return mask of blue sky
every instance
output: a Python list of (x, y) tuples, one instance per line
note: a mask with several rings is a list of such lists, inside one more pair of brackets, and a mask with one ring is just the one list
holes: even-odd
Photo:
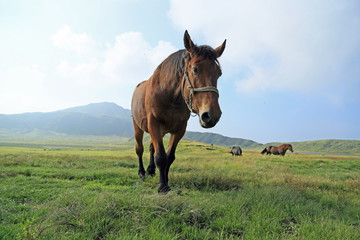
[(114, 102), (126, 108), (130, 108), (131, 95), (136, 85), (150, 76), (158, 64), (171, 53), (183, 47), (183, 33), (187, 29), (195, 43), (217, 47), (227, 38), (227, 45), (223, 56), (219, 59), (224, 73), (218, 82), (220, 93), (220, 104), (223, 114), (219, 122), (214, 128), (207, 130), (199, 126), (197, 117), (189, 119), (188, 130), (205, 132), (209, 131), (232, 137), (251, 139), (263, 143), (274, 141), (282, 142), (325, 139), (360, 139), (360, 2), (353, 0), (337, 1), (333, 0), (301, 1), (199, 0), (148, 1), (144, 0), (124, 1), (111, 0), (97, 1), (86, 0), (22, 1), (16, 0), (10, 1), (0, 0), (0, 113), (45, 112), (97, 102)]

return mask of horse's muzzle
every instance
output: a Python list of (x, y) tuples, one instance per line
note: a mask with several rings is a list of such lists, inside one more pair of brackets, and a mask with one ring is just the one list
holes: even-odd
[(219, 120), (221, 116), (221, 113), (215, 116), (212, 113), (211, 115), (211, 111), (207, 111), (199, 114), (199, 119), (200, 125), (204, 128), (211, 128), (215, 126)]

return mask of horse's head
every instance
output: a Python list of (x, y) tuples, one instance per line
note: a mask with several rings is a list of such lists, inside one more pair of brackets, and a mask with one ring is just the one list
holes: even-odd
[[(187, 31), (185, 31), (184, 38), (184, 43), (186, 50), (184, 77), (182, 88), (184, 98), (190, 110), (199, 116), (200, 125), (205, 128), (210, 128), (216, 125), (222, 114), (218, 101), (219, 95), (217, 88), (217, 80), (222, 74), (220, 66), (217, 59), (221, 56), (225, 48), (226, 40), (218, 47), (214, 49), (212, 47), (204, 45), (200, 46), (195, 45), (191, 39)], [(185, 89), (185, 83), (186, 82), (187, 86)]]
[(293, 149), (291, 144), (288, 144), (287, 149), (291, 151), (292, 153), (293, 151)]

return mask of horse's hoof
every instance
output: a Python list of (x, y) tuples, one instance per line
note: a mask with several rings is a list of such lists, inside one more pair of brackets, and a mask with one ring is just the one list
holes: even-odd
[(147, 170), (146, 175), (152, 176), (150, 177), (154, 177), (156, 174), (154, 170), (154, 172), (150, 171), (148, 171)]
[(163, 186), (158, 188), (158, 193), (161, 194), (165, 194), (169, 192), (170, 190), (171, 192), (171, 188), (167, 185)]
[(139, 179), (143, 181), (144, 180), (146, 175), (145, 176), (145, 172), (140, 172), (138, 173)]
[(149, 167), (146, 171), (146, 174), (152, 176), (150, 177), (154, 177), (156, 174), (156, 173), (155, 169), (149, 169)]

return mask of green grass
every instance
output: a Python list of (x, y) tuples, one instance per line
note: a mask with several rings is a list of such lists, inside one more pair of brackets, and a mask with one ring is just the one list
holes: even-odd
[[(257, 152), (245, 151), (242, 157), (232, 157), (228, 148), (216, 147), (212, 148), (205, 144), (181, 141), (176, 155), (176, 159), (170, 170), (170, 184), (172, 191), (165, 195), (157, 194), (158, 176), (140, 181), (137, 177), (138, 163), (134, 148), (127, 149), (117, 146), (113, 149), (80, 148), (76, 149), (56, 149), (5, 147), (0, 147), (0, 239), (360, 239), (360, 157), (289, 154), (284, 157), (276, 156), (263, 156)], [(144, 153), (145, 164), (148, 165), (148, 152)]]
[[(293, 147), (296, 152), (301, 152), (322, 153), (330, 153), (345, 154), (349, 154), (360, 155), (360, 141), (358, 140), (345, 140), (332, 139), (328, 140), (317, 140), (313, 141), (293, 142), (291, 143)], [(270, 145), (274, 145), (276, 146), (281, 144), (283, 143), (267, 143), (266, 146)]]

